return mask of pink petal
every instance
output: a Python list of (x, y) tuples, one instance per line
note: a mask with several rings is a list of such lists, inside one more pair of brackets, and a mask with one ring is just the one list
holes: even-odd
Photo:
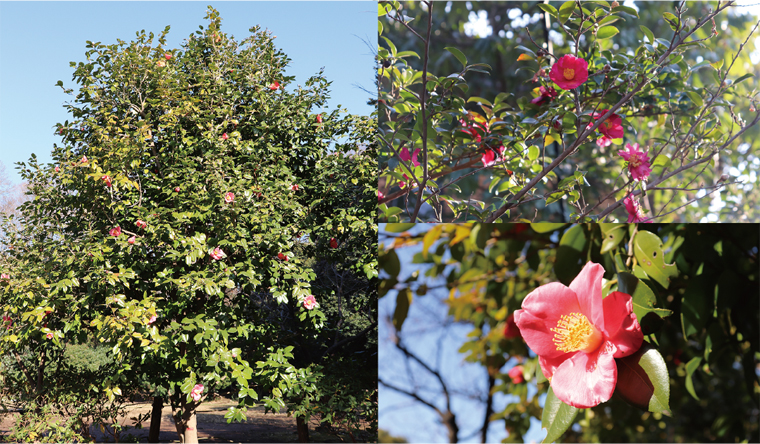
[(573, 355), (564, 355), (556, 358), (547, 358), (539, 355), (539, 359), (540, 367), (545, 377), (550, 380), (553, 376), (559, 366), (569, 358)]
[(562, 315), (581, 311), (576, 295), (572, 290), (559, 283), (549, 283), (538, 288), (529, 294), (523, 301), (522, 305), (523, 309), (515, 311), (514, 319), (519, 328), (524, 340), (536, 354), (551, 358), (567, 355), (558, 349), (552, 340), (555, 334), (550, 329), (555, 328)]
[(551, 381), (551, 386), (556, 396), (565, 403), (578, 408), (590, 408), (607, 401), (612, 397), (617, 379), (617, 366), (613, 357), (615, 346), (607, 342), (596, 351), (589, 354), (579, 352), (559, 365)]
[(614, 344), (617, 349), (614, 355), (615, 359), (631, 355), (639, 349), (643, 341), (643, 333), (634, 313), (632, 311), (632, 296), (619, 292), (611, 292), (603, 301), (605, 322), (608, 327), (604, 333), (608, 340)]
[(604, 273), (604, 268), (599, 264), (588, 262), (581, 271), (571, 283), (570, 288), (576, 295), (582, 314), (584, 314), (594, 326), (603, 331), (605, 323), (602, 302), (602, 280)]

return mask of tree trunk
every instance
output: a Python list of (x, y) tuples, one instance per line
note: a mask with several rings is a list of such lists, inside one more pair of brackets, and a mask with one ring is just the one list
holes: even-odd
[(158, 396), (154, 397), (152, 409), (150, 428), (148, 440), (149, 443), (159, 443), (159, 438), (161, 425), (163, 402), (163, 398)]
[(178, 395), (182, 398), (177, 402), (172, 402), (172, 414), (174, 420), (180, 443), (197, 444), (198, 440), (196, 409), (198, 407), (198, 403), (191, 402), (190, 404), (184, 402), (184, 395), (180, 394)]
[(296, 418), (297, 423), (298, 443), (309, 443), (309, 435), (308, 424), (301, 415)]

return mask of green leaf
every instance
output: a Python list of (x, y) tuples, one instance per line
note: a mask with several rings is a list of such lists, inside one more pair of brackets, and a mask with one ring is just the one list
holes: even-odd
[(393, 324), (397, 331), (400, 331), (407, 316), (410, 305), (412, 301), (412, 292), (408, 287), (398, 292), (397, 296), (396, 307), (394, 313), (393, 320)]
[(662, 249), (663, 244), (660, 238), (653, 233), (646, 231), (639, 231), (634, 240), (634, 253), (639, 265), (646, 274), (667, 289), (669, 286), (670, 278), (678, 276), (678, 270), (674, 263), (666, 265), (664, 262), (664, 255)]
[(583, 225), (574, 225), (565, 232), (560, 240), (559, 246), (556, 255), (556, 260), (554, 266), (554, 270), (557, 277), (563, 284), (568, 285), (580, 272), (584, 264), (581, 263), (582, 253), (585, 248), (587, 240)]
[(654, 43), (654, 36), (651, 30), (645, 26), (641, 25), (640, 27), (641, 29), (644, 33), (648, 40), (650, 44)]
[(389, 223), (385, 225), (385, 231), (393, 233), (400, 233), (414, 227), (417, 224), (411, 223)]
[(486, 99), (479, 97), (477, 97), (473, 96), (468, 99), (467, 102), (477, 102), (484, 105), (491, 107), (493, 106), (491, 102)]
[(619, 31), (616, 27), (612, 26), (606, 26), (599, 28), (597, 32), (597, 39), (607, 39), (612, 37), (619, 33)]
[(663, 16), (665, 20), (670, 26), (673, 31), (677, 31), (679, 26), (680, 26), (680, 22), (677, 17), (673, 14), (668, 12), (664, 12)]
[(394, 277), (398, 276), (400, 269), (400, 262), (395, 250), (391, 249), (380, 256), (379, 264), (388, 274)]
[(604, 254), (615, 249), (625, 236), (627, 225), (625, 224), (621, 224), (601, 223), (600, 226), (603, 237), (602, 245), (600, 250), (600, 254)]
[(637, 18), (639, 18), (637, 11), (633, 8), (626, 6), (621, 5), (612, 9), (613, 14), (614, 13), (619, 12), (624, 12), (622, 13), (628, 14)]
[(566, 223), (531, 223), (531, 228), (537, 233), (547, 233), (555, 231), (567, 225)]
[(633, 311), (642, 327), (643, 334), (649, 334), (653, 332), (650, 327), (656, 326), (655, 321), (650, 320), (649, 324), (643, 321), (650, 312), (660, 317), (670, 316), (673, 311), (655, 307), (657, 300), (655, 295), (651, 289), (642, 281), (634, 275), (626, 272), (620, 272), (618, 275), (618, 291), (632, 296)]
[(528, 159), (531, 161), (535, 161), (538, 157), (540, 154), (540, 149), (536, 146), (534, 145), (529, 147), (528, 152)]
[(577, 414), (579, 409), (566, 404), (557, 398), (554, 393), (552, 388), (550, 387), (546, 398), (541, 420), (542, 428), (547, 429), (547, 437), (541, 442), (556, 442), (572, 424)]
[(696, 369), (698, 368), (702, 361), (702, 357), (693, 357), (686, 365), (686, 380), (685, 385), (687, 390), (691, 395), (695, 399), (699, 401), (699, 398), (696, 393), (693, 386), (692, 376)]
[(630, 356), (617, 359), (618, 376), (615, 390), (626, 402), (641, 409), (670, 415), (669, 402), (669, 376), (665, 362), (658, 350), (645, 341), (639, 350)]
[(575, 8), (576, 4), (575, 0), (569, 0), (562, 4), (559, 9), (558, 14), (558, 19), (561, 24), (565, 23), (571, 15)]
[(465, 55), (458, 49), (455, 47), (446, 47), (443, 49), (445, 49), (455, 56), (460, 63), (462, 63), (463, 67), (467, 67), (467, 59)]
[(703, 100), (701, 96), (695, 92), (693, 91), (689, 91), (685, 93), (689, 96), (689, 97), (695, 104), (696, 105), (701, 108), (703, 105)]
[(547, 13), (551, 16), (557, 18), (558, 10), (555, 8), (549, 4), (540, 3), (539, 2), (538, 7)]
[(735, 85), (749, 78), (754, 77), (754, 75), (750, 73), (746, 73), (748, 74), (745, 74), (740, 77), (733, 82), (733, 85)]

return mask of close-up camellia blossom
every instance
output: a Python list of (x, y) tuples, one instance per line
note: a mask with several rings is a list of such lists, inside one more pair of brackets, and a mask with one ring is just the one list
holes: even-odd
[(121, 232), (121, 230), (120, 226), (116, 226), (109, 231), (109, 234), (114, 237), (116, 237), (120, 236)]
[(563, 55), (552, 67), (549, 76), (561, 89), (566, 90), (574, 89), (584, 83), (588, 78), (588, 62), (583, 59), (570, 55)]
[(210, 257), (215, 260), (219, 260), (223, 258), (224, 254), (222, 250), (218, 247), (215, 247), (210, 254)]
[(317, 302), (314, 296), (313, 295), (309, 295), (304, 298), (303, 304), (306, 309), (310, 310), (316, 307), (317, 306)]
[[(597, 140), (597, 145), (601, 147), (605, 147), (611, 144), (612, 139), (619, 139), (624, 137), (624, 130), (621, 117), (615, 114), (613, 114), (603, 122), (597, 129), (603, 136)], [(607, 113), (608, 109), (604, 109), (594, 113), (592, 117), (597, 120)], [(590, 123), (587, 128), (594, 126)]]
[(515, 320), (527, 345), (538, 355), (541, 368), (558, 399), (569, 405), (579, 408), (589, 408), (610, 400), (617, 382), (617, 367), (615, 359), (631, 355), (641, 347), (643, 334), (633, 311), (631, 296), (620, 292), (612, 292), (604, 299), (602, 295), (602, 279), (605, 271), (601, 265), (589, 262), (568, 287), (560, 283), (551, 283), (541, 286), (526, 296), (522, 303), (522, 309), (515, 311)]
[(143, 221), (138, 219), (136, 222), (136, 226), (139, 228), (145, 228), (147, 227), (147, 223)]
[(548, 103), (558, 96), (557, 91), (553, 87), (549, 87), (539, 86), (539, 96), (531, 100), (532, 104), (540, 105), (546, 102)]
[(231, 192), (227, 192), (224, 196), (224, 199), (226, 203), (230, 203), (234, 202), (235, 195)]
[(628, 169), (633, 179), (638, 180), (646, 179), (652, 171), (650, 167), (650, 159), (648, 155), (648, 151), (646, 152), (641, 151), (638, 144), (634, 143), (633, 145), (629, 144), (625, 146), (628, 151), (622, 150), (617, 153), (624, 158), (628, 163)]
[(523, 371), (523, 366), (519, 365), (515, 365), (512, 369), (509, 370), (508, 375), (511, 379), (513, 384), (519, 384), (525, 382)]
[(499, 152), (499, 157), (497, 158), (494, 150), (487, 147), (481, 159), (484, 167), (493, 166), (497, 161), (500, 162), (504, 160), (503, 155), (506, 149), (502, 144), (495, 150)]
[(647, 223), (652, 223), (652, 220), (647, 220), (645, 215), (638, 201), (633, 198), (632, 196), (628, 196), (623, 202), (627, 211), (629, 215), (627, 222), (630, 223), (636, 223), (640, 222)]

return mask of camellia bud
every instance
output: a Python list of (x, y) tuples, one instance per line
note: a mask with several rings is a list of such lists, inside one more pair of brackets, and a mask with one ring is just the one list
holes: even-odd
[(611, 69), (610, 65), (608, 64), (606, 64), (603, 69), (603, 72), (608, 73)]
[(619, 6), (620, 5), (617, 1), (613, 1), (611, 4), (611, 8), (614, 8)]

